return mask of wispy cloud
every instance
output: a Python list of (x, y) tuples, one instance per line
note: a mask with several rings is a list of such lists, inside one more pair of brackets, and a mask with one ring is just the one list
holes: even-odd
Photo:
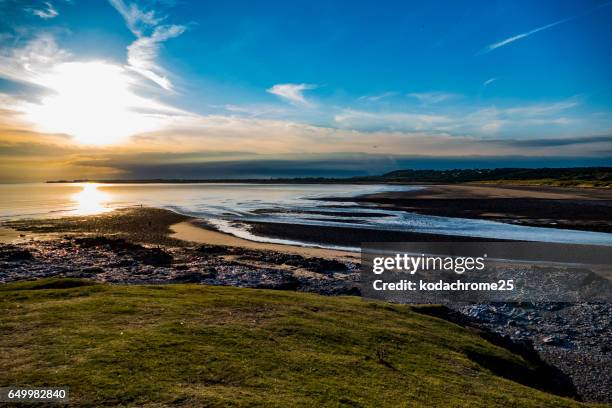
[(413, 98), (418, 100), (424, 104), (434, 104), (449, 100), (458, 97), (459, 95), (451, 93), (445, 92), (424, 92), (420, 93), (410, 93), (406, 95)]
[(63, 49), (59, 48), (53, 36), (46, 34), (42, 34), (28, 41), (23, 47), (6, 48), (0, 49), (0, 77), (14, 81), (39, 85), (45, 85), (42, 81), (42, 76), (50, 70), (56, 64), (65, 61), (70, 57), (70, 53)]
[(437, 109), (415, 109), (411, 111), (373, 111), (349, 109), (343, 109), (334, 116), (334, 122), (339, 128), (371, 132), (377, 131), (446, 133), (457, 135), (468, 134), (480, 137), (486, 137), (498, 134), (524, 135), (526, 131), (533, 131), (537, 126), (541, 132), (553, 133), (572, 125), (580, 124), (582, 119), (570, 110), (580, 104), (576, 98), (549, 103), (531, 104), (499, 108), (494, 106), (465, 108), (450, 107), (441, 111)]
[(529, 117), (556, 114), (574, 107), (578, 106), (580, 102), (575, 98), (570, 99), (558, 102), (546, 104), (535, 104), (524, 106), (503, 109), (503, 113), (511, 115), (523, 115)]
[(157, 25), (166, 18), (157, 16), (154, 10), (144, 11), (139, 8), (136, 4), (132, 3), (128, 5), (122, 0), (109, 0), (110, 4), (119, 12), (124, 19), (131, 32), (138, 37), (142, 36), (144, 30)]
[(394, 96), (398, 94), (400, 92), (394, 91), (388, 91), (390, 92), (385, 92), (381, 94), (373, 95), (365, 95), (358, 98), (359, 101), (367, 101), (376, 102), (386, 98)]
[(135, 3), (126, 4), (123, 0), (109, 0), (110, 4), (121, 14), (130, 30), (137, 38), (133, 43), (128, 46), (128, 67), (135, 72), (150, 80), (166, 90), (172, 90), (173, 86), (171, 82), (167, 77), (166, 71), (157, 63), (160, 49), (162, 43), (168, 40), (179, 36), (186, 31), (186, 27), (182, 25), (160, 25), (165, 19), (165, 17), (161, 17), (153, 10), (145, 11), (137, 6)]
[(519, 133), (524, 133), (527, 129), (532, 130), (537, 126), (545, 127), (546, 131), (556, 131), (557, 127), (565, 127), (579, 121), (579, 119), (568, 116), (570, 109), (578, 106), (578, 101), (574, 99), (550, 103), (532, 104), (520, 106), (500, 108), (492, 107), (481, 108), (455, 118), (453, 125), (449, 130), (464, 131), (486, 135), (493, 135), (504, 131), (511, 132), (519, 130)]
[(480, 51), (479, 51), (478, 55), (482, 55), (509, 44), (513, 42), (527, 37), (536, 33), (553, 27), (566, 22), (574, 19), (576, 17), (571, 17), (554, 22), (537, 28), (524, 33), (519, 34), (506, 39), (496, 43), (491, 44), (485, 47)]
[(523, 33), (518, 34), (495, 43), (488, 45), (479, 51), (476, 55), (482, 55), (490, 52), (494, 50), (507, 45), (514, 42), (528, 37), (539, 32), (549, 29), (561, 24), (571, 21), (589, 14), (596, 10), (609, 5), (612, 4), (612, 1), (608, 1), (577, 15), (562, 19), (531, 30)]
[[(266, 116), (268, 117), (281, 114), (286, 113), (286, 109), (282, 109), (277, 107), (265, 106), (240, 106), (231, 104), (227, 104), (219, 107), (222, 109), (233, 114), (237, 114), (246, 115), (252, 117), (257, 117)], [(217, 105), (212, 107), (218, 107)]]
[(42, 8), (27, 8), (24, 10), (31, 14), (46, 20), (47, 19), (52, 19), (58, 16), (59, 14), (58, 12), (50, 2), (45, 2), (42, 4), (46, 7)]
[(494, 82), (498, 80), (497, 76), (492, 78), (488, 79), (487, 80), (483, 82), (483, 86), (486, 87), (493, 83)]
[(166, 90), (173, 90), (172, 84), (165, 74), (165, 70), (157, 64), (157, 60), (161, 43), (167, 40), (181, 35), (185, 30), (184, 26), (177, 25), (157, 26), (150, 36), (144, 36), (139, 38), (128, 47), (128, 60), (129, 68), (149, 79), (161, 87)]
[(609, 145), (612, 141), (612, 135), (595, 135), (593, 136), (567, 137), (563, 138), (545, 138), (537, 139), (515, 140), (492, 140), (489, 142), (504, 143), (510, 145), (522, 147), (552, 147), (587, 144), (604, 144)]
[(397, 112), (372, 112), (348, 109), (346, 109), (334, 117), (334, 122), (343, 128), (356, 129), (368, 131), (386, 130), (395, 131), (410, 131), (433, 130), (439, 127), (450, 123), (451, 119), (447, 116), (441, 115), (423, 113)]
[(270, 88), (266, 90), (267, 92), (278, 96), (286, 100), (291, 103), (296, 105), (307, 106), (312, 106), (313, 104), (304, 97), (303, 92), (309, 90), (317, 88), (317, 85), (304, 83), (298, 84), (288, 83), (286, 84), (277, 84)]

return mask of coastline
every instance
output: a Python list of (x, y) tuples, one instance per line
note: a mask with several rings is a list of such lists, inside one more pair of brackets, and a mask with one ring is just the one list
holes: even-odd
[[(413, 212), (425, 215), (478, 219), (528, 226), (610, 233), (612, 232), (612, 189), (576, 188), (541, 186), (519, 186), (466, 183), (464, 184), (431, 184), (423, 185), (423, 189), (408, 191), (375, 193), (352, 198), (355, 203), (366, 205), (375, 205), (380, 208)], [(345, 200), (341, 198), (329, 197), (325, 199), (332, 202)]]
[[(455, 235), (376, 229), (370, 227), (305, 225), (282, 222), (239, 221), (247, 225), (250, 233), (262, 237), (290, 241), (286, 243), (270, 243), (242, 238), (207, 225), (203, 221), (165, 209), (146, 207), (128, 207), (95, 215), (62, 217), (58, 219), (29, 219), (3, 222), (0, 226), (0, 242), (25, 241), (32, 237), (38, 239), (52, 237), (58, 233), (70, 232), (93, 233), (114, 233), (139, 242), (180, 245), (184, 241), (288, 252), (310, 256), (335, 257), (355, 256), (355, 252), (343, 248), (358, 248), (362, 242), (402, 242), (479, 241), (492, 239)], [(326, 197), (317, 199), (330, 202), (349, 201), (363, 205), (363, 211), (356, 208), (356, 215), (375, 208), (414, 212), (419, 214), (459, 218), (478, 219), (529, 226), (611, 233), (612, 229), (612, 190), (539, 186), (516, 186), (466, 183), (462, 184), (423, 184), (417, 190), (383, 192), (352, 197)], [(340, 217), (349, 217), (353, 214), (340, 213)], [(262, 209), (255, 212), (265, 212), (273, 210)], [(330, 249), (324, 246), (339, 247)]]
[(13, 228), (23, 235), (18, 242), (0, 245), (0, 262), (5, 272), (0, 275), (0, 283), (55, 277), (86, 278), (107, 283), (136, 284), (149, 283), (194, 283), (276, 289), (286, 289), (327, 294), (358, 294), (358, 271), (359, 254), (323, 249), (251, 242), (219, 232), (197, 227), (191, 223), (192, 218), (162, 209), (144, 207), (121, 209), (98, 215), (39, 220), (22, 220), (3, 223), (5, 227)]
[(64, 235), (110, 235), (140, 243), (169, 246), (182, 246), (194, 244), (205, 244), (219, 246), (271, 251), (315, 257), (355, 260), (359, 259), (359, 253), (325, 248), (260, 242), (245, 239), (207, 227), (197, 219), (164, 209), (148, 207), (129, 207), (95, 215), (83, 216), (69, 216), (53, 219), (27, 219), (4, 222), (0, 227), (0, 243), (23, 243), (34, 240), (38, 241), (60, 238)]

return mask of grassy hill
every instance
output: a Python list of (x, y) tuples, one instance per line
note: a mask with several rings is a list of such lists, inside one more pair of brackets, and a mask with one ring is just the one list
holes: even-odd
[(355, 297), (326, 297), (302, 293), (191, 285), (129, 286), (104, 285), (78, 280), (58, 279), (0, 285), (0, 385), (70, 385), (72, 404), (89, 405), (167, 406), (465, 406), (480, 407), (503, 406), (578, 406), (575, 402), (502, 377), (499, 373), (527, 384), (541, 376), (536, 365), (505, 349), (489, 343), (475, 332), (444, 320), (418, 313), (411, 307), (363, 300)]
[(588, 187), (609, 187), (612, 183), (612, 167), (578, 167), (576, 168), (538, 168), (534, 169), (518, 168), (472, 169), (436, 170), (398, 170), (380, 176), (383, 180), (401, 182), (432, 182), (449, 183), (472, 182), (490, 182), (506, 184), (549, 185), (567, 187), (575, 186)]

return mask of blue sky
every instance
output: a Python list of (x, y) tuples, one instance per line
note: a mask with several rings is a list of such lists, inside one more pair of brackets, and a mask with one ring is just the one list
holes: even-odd
[(450, 158), (483, 156), (517, 163), (523, 157), (546, 164), (546, 159), (583, 163), (588, 157), (606, 165), (612, 147), (612, 1), (432, 1), (424, 2), (324, 1), (190, 1), (68, 0), (26, 1), (0, 0), (0, 96), (4, 106), (0, 118), (0, 141), (7, 156), (36, 147), (27, 157), (48, 154), (55, 146), (72, 158), (65, 172), (85, 171), (89, 174), (129, 174), (138, 164), (125, 164), (126, 155), (166, 153), (171, 163), (190, 164), (215, 161), (329, 159), (346, 153), (390, 157)]

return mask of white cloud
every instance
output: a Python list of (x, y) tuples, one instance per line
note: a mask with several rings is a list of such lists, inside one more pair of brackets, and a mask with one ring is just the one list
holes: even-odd
[(482, 55), (509, 44), (513, 42), (527, 37), (538, 32), (548, 29), (560, 24), (564, 23), (573, 19), (573, 17), (571, 18), (563, 19), (537, 28), (524, 33), (519, 34), (506, 39), (496, 43), (491, 44), (483, 48), (478, 54)]
[(443, 92), (424, 92), (420, 93), (410, 93), (406, 96), (412, 97), (418, 100), (424, 104), (434, 104), (449, 100), (458, 97), (459, 95), (451, 93)]
[(526, 135), (537, 127), (542, 127), (539, 131), (553, 133), (567, 126), (579, 124), (582, 119), (579, 115), (571, 115), (570, 109), (579, 105), (575, 97), (567, 100), (550, 103), (532, 104), (499, 108), (494, 106), (486, 107), (449, 107), (445, 109), (421, 109), (404, 112), (388, 112), (345, 109), (335, 115), (334, 121), (340, 128), (361, 131), (440, 132), (444, 133), (477, 135), (483, 137), (499, 133), (519, 135)]
[(492, 78), (488, 79), (487, 80), (483, 82), (483, 86), (486, 87), (493, 83), (494, 82), (498, 80), (497, 76)]
[(172, 84), (165, 74), (165, 70), (158, 65), (156, 61), (159, 53), (160, 44), (169, 39), (181, 35), (185, 30), (185, 26), (175, 25), (156, 27), (151, 36), (140, 37), (128, 47), (128, 60), (129, 68), (152, 81), (161, 87), (166, 90), (172, 90)]
[(378, 130), (383, 129), (397, 131), (407, 131), (430, 130), (449, 123), (451, 119), (443, 115), (413, 113), (391, 112), (384, 113), (363, 111), (347, 109), (334, 116), (334, 121), (343, 128), (348, 128), (364, 130)]
[(571, 99), (563, 101), (547, 104), (535, 104), (504, 109), (502, 112), (507, 115), (520, 115), (529, 117), (556, 114), (562, 111), (578, 106), (578, 101), (574, 99)]
[(128, 5), (122, 0), (109, 0), (110, 4), (119, 12), (124, 19), (131, 32), (138, 37), (142, 36), (144, 30), (157, 25), (164, 20), (164, 17), (158, 17), (154, 10), (144, 11), (139, 8), (136, 4), (132, 3)]
[(571, 99), (569, 100), (545, 104), (535, 104), (512, 107), (500, 108), (492, 107), (482, 108), (458, 117), (453, 128), (457, 130), (470, 131), (484, 134), (485, 135), (498, 133), (505, 130), (513, 130), (522, 129), (523, 135), (526, 129), (533, 130), (533, 126), (547, 126), (549, 131), (555, 131), (554, 126), (566, 126), (578, 122), (579, 120), (560, 115), (565, 111), (570, 109), (578, 105), (577, 101)]
[(278, 96), (285, 99), (291, 103), (296, 105), (307, 106), (311, 106), (313, 105), (310, 101), (306, 100), (303, 94), (304, 90), (309, 90), (317, 88), (317, 85), (301, 83), (302, 84), (295, 84), (289, 83), (287, 84), (277, 84), (267, 90), (267, 92)]
[(607, 6), (612, 4), (612, 1), (608, 1), (586, 11), (580, 14), (556, 21), (552, 23), (524, 32), (495, 43), (486, 46), (477, 53), (477, 55), (485, 54), (514, 42), (528, 37), (539, 32), (552, 28), (556, 26), (590, 14), (596, 10)]
[(366, 101), (377, 102), (381, 100), (398, 94), (398, 92), (392, 91), (388, 92), (385, 92), (381, 94), (375, 95), (365, 95), (358, 98), (358, 100), (362, 101)]
[(128, 67), (135, 72), (152, 81), (165, 90), (172, 90), (173, 86), (167, 75), (166, 71), (157, 63), (160, 49), (162, 43), (168, 40), (179, 36), (186, 31), (186, 27), (182, 25), (159, 25), (166, 17), (159, 17), (154, 10), (145, 11), (140, 8), (134, 3), (127, 4), (122, 0), (108, 0), (111, 4), (121, 15), (124, 19), (128, 27), (137, 38), (127, 49), (128, 53)]
[(236, 114), (240, 114), (247, 115), (251, 117), (272, 116), (280, 115), (285, 113), (288, 111), (277, 107), (267, 106), (240, 106), (231, 104), (227, 104), (220, 107), (229, 112)]
[(44, 2), (43, 4), (46, 8), (26, 8), (25, 10), (33, 15), (34, 15), (43, 19), (52, 19), (58, 16), (59, 14), (58, 12), (50, 2)]
[(59, 48), (55, 40), (51, 35), (46, 34), (42, 34), (26, 43), (22, 48), (10, 48), (0, 49), (0, 77), (19, 82), (24, 82), (39, 85), (45, 85), (41, 81), (41, 75), (46, 72), (56, 64), (66, 60), (70, 57), (70, 53), (64, 50)]

